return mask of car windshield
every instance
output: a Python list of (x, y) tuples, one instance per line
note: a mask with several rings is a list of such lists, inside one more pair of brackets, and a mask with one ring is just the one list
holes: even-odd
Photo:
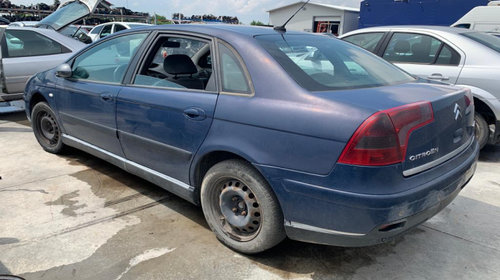
[(500, 52), (500, 37), (497, 35), (491, 35), (486, 33), (474, 32), (465, 32), (467, 33), (462, 33), (461, 35), (473, 40), (494, 50), (498, 52)]
[(415, 79), (395, 66), (376, 56), (360, 48), (338, 40), (322, 36), (308, 35), (262, 35), (255, 37), (259, 42), (294, 79), (300, 85), (309, 91), (323, 91), (344, 89), (373, 87), (391, 85), (414, 81)]
[(52, 28), (57, 31), (66, 26), (87, 15), (90, 13), (88, 6), (80, 2), (72, 2), (59, 9), (48, 16), (41, 21), (40, 20), (39, 26), (46, 27), (48, 26)]

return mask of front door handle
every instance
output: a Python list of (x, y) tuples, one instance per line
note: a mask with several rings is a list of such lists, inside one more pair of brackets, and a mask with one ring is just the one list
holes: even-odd
[(100, 96), (103, 101), (109, 102), (113, 101), (113, 95), (108, 93), (103, 93), (105, 94), (101, 94)]
[(433, 73), (432, 75), (428, 76), (427, 75), (427, 79), (436, 80), (443, 80), (441, 81), (449, 80), (449, 77), (443, 76), (442, 74), (438, 73)]
[(206, 115), (203, 109), (191, 107), (184, 110), (184, 114), (186, 117), (187, 118), (191, 120), (195, 120), (200, 121), (206, 119)]

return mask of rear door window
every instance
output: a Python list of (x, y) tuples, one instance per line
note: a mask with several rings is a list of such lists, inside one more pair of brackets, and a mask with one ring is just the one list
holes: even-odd
[(36, 32), (28, 30), (8, 30), (8, 28), (5, 32), (5, 44), (7, 48), (7, 57), (25, 57), (34, 56), (51, 55), (65, 53), (70, 51), (57, 42)]
[(346, 41), (361, 47), (371, 52), (374, 52), (380, 41), (383, 38), (384, 34), (383, 32), (375, 32), (371, 33), (368, 33), (358, 34), (343, 38)]
[(448, 45), (437, 39), (429, 35), (410, 33), (394, 33), (384, 53), (383, 58), (391, 62), (396, 63), (430, 64), (445, 65), (458, 65), (460, 61), (460, 55)]

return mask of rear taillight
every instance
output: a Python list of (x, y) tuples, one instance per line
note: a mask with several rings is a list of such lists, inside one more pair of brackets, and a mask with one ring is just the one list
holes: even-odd
[(465, 104), (467, 108), (468, 107), (471, 105), (475, 105), (474, 104), (473, 96), (470, 90), (467, 90), (464, 96), (465, 100)]
[(378, 112), (367, 119), (357, 130), (351, 138), (339, 159), (339, 163), (355, 165), (374, 166), (388, 165), (403, 162), (406, 156), (407, 146), (410, 134), (415, 130), (432, 122), (434, 118), (431, 102), (419, 102)]

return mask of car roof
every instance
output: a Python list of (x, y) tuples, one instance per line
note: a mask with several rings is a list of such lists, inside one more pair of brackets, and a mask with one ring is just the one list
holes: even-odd
[(444, 26), (420, 25), (392, 25), (388, 26), (370, 27), (356, 30), (347, 34), (381, 31), (397, 30), (414, 31), (426, 31), (443, 32), (457, 34), (465, 33), (470, 32), (474, 32), (476, 31), (463, 28), (452, 27)]
[[(190, 32), (206, 34), (207, 35), (216, 36), (223, 33), (229, 33), (236, 34), (244, 36), (251, 37), (259, 35), (277, 35), (281, 32), (276, 31), (272, 28), (268, 27), (248, 26), (244, 25), (224, 24), (177, 24), (175, 25), (171, 24), (169, 25), (156, 25), (145, 27), (141, 27), (142, 30), (169, 30)], [(294, 34), (305, 34), (312, 35), (312, 33), (303, 32), (295, 31), (287, 31), (285, 34), (289, 35)]]

